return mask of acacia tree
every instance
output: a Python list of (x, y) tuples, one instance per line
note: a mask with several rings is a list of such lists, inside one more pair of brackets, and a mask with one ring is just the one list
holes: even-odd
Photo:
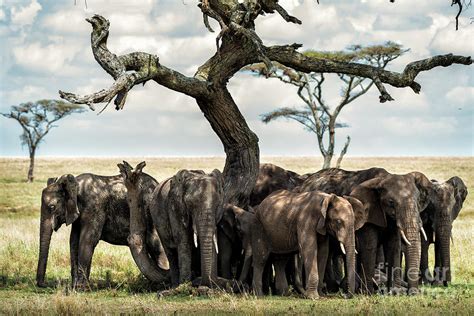
[[(319, 149), (324, 159), (322, 169), (330, 168), (335, 149), (336, 140), (335, 136), (336, 128), (347, 127), (347, 124), (337, 122), (337, 118), (345, 106), (366, 93), (373, 85), (373, 81), (367, 78), (343, 74), (337, 74), (342, 83), (341, 98), (336, 106), (331, 106), (326, 102), (323, 96), (325, 77), (323, 73), (306, 73), (297, 71), (278, 63), (273, 64), (276, 71), (268, 72), (266, 65), (257, 64), (244, 68), (260, 75), (269, 78), (276, 78), (285, 83), (292, 84), (298, 88), (297, 93), (299, 97), (304, 103), (304, 107), (283, 107), (262, 115), (261, 120), (266, 123), (282, 118), (295, 121), (302, 125), (307, 130), (316, 135)], [(342, 62), (355, 62), (370, 65), (384, 69), (392, 60), (397, 58), (407, 51), (402, 49), (401, 45), (392, 42), (388, 42), (383, 45), (376, 45), (364, 47), (359, 45), (350, 46), (347, 51), (331, 52), (306, 51), (304, 55), (316, 58), (322, 58)], [(343, 158), (347, 151), (351, 138), (347, 135), (347, 139), (342, 149), (335, 167), (339, 168)]]
[(91, 45), (95, 60), (116, 80), (110, 87), (88, 95), (81, 95), (60, 91), (61, 97), (73, 103), (93, 105), (97, 103), (114, 101), (116, 109), (123, 109), (128, 92), (136, 85), (152, 80), (161, 85), (194, 98), (214, 131), (222, 142), (226, 156), (224, 171), (226, 199), (230, 203), (245, 207), (256, 180), (259, 164), (258, 138), (250, 129), (228, 90), (227, 83), (242, 68), (249, 65), (262, 62), (271, 70), (273, 61), (303, 73), (336, 73), (372, 79), (379, 92), (381, 102), (393, 100), (384, 85), (389, 85), (399, 88), (409, 87), (418, 94), (422, 86), (414, 80), (420, 72), (430, 70), (438, 66), (449, 66), (453, 64), (471, 65), (471, 58), (452, 54), (440, 55), (409, 63), (401, 73), (391, 71), (365, 64), (343, 61), (336, 61), (320, 57), (308, 56), (299, 52), (300, 44), (266, 46), (255, 31), (255, 20), (264, 14), (278, 13), (286, 22), (301, 24), (300, 20), (292, 16), (275, 0), (200, 0), (199, 7), (204, 16), (204, 24), (209, 27), (208, 18), (216, 19), (221, 29), (217, 38), (217, 51), (203, 64), (197, 70), (192, 78), (161, 64), (157, 55), (141, 52), (134, 52), (122, 55), (117, 55), (109, 51), (107, 44), (110, 23), (106, 18), (96, 15), (87, 20), (92, 26)]
[(23, 132), (20, 137), (22, 144), (27, 145), (28, 146), (30, 162), (27, 177), (27, 182), (33, 182), (34, 178), (34, 163), (36, 151), (40, 143), (52, 128), (56, 127), (54, 123), (67, 116), (74, 113), (79, 113), (85, 110), (82, 107), (75, 104), (71, 104), (60, 100), (38, 100), (40, 101), (23, 103), (17, 106), (12, 106), (9, 113), (0, 113), (5, 117), (16, 120), (22, 128)]

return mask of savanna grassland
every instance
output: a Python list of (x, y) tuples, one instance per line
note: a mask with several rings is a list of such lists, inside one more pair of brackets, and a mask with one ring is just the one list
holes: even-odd
[[(431, 179), (445, 180), (454, 175), (460, 176), (468, 186), (469, 194), (460, 215), (454, 224), (452, 253), (453, 283), (449, 288), (437, 287), (423, 287), (423, 294), (415, 297), (370, 296), (358, 296), (348, 301), (337, 295), (314, 301), (293, 297), (269, 297), (258, 299), (250, 295), (232, 295), (217, 291), (208, 297), (198, 296), (190, 286), (182, 286), (175, 296), (158, 299), (155, 292), (139, 273), (127, 248), (115, 246), (100, 242), (93, 257), (91, 277), (91, 291), (78, 293), (69, 289), (69, 227), (64, 226), (53, 235), (46, 277), (51, 287), (44, 289), (35, 287), (35, 278), (38, 250), (40, 196), (47, 179), (67, 173), (77, 175), (84, 172), (110, 175), (119, 173), (116, 165), (122, 159), (73, 158), (47, 158), (37, 159), (34, 184), (25, 183), (28, 164), (26, 159), (0, 159), (0, 314), (7, 313), (71, 314), (90, 313), (172, 313), (176, 311), (186, 313), (238, 313), (242, 314), (305, 313), (354, 313), (417, 314), (459, 313), (468, 314), (474, 312), (474, 158), (405, 158), (347, 158), (343, 163), (344, 169), (358, 169), (375, 166), (383, 167), (394, 173), (404, 173), (416, 170), (424, 173)], [(147, 161), (146, 171), (160, 181), (183, 168), (210, 170), (217, 168), (222, 169), (225, 158), (132, 158), (127, 160), (133, 165), (143, 160)], [(262, 162), (271, 162), (300, 173), (315, 172), (322, 163), (319, 158), (297, 158), (263, 157)], [(433, 249), (429, 258), (433, 258)]]

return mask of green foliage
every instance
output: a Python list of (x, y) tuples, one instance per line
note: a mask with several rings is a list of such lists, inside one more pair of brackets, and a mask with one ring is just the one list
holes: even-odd
[(349, 62), (366, 63), (378, 66), (383, 67), (390, 61), (402, 55), (408, 51), (408, 49), (403, 49), (402, 45), (389, 41), (382, 45), (372, 45), (368, 46), (356, 45), (349, 46), (345, 51), (322, 51), (324, 52), (309, 50), (303, 53), (308, 57), (319, 59), (326, 59), (338, 62)]
[(71, 114), (83, 112), (85, 109), (78, 105), (65, 102), (61, 100), (47, 100), (46, 99), (33, 102), (27, 102), (11, 107), (10, 113), (1, 113), (2, 116), (16, 120), (21, 125), (23, 132), (20, 138), (23, 144), (29, 146), (30, 152), (34, 151), (45, 135), (49, 132), (51, 128), (55, 127), (54, 123)]

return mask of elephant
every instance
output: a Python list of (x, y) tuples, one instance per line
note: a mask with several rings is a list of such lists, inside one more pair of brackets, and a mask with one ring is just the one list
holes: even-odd
[[(241, 255), (242, 251), (245, 247), (243, 245), (236, 226), (237, 223), (235, 209), (231, 204), (224, 209), (222, 218), (218, 225), (218, 241), (220, 252), (218, 257), (219, 265), (219, 275), (224, 278), (228, 279), (240, 277), (233, 272), (240, 271), (245, 259)], [(280, 167), (270, 163), (260, 164), (259, 172), (254, 189), (251, 191), (249, 206), (254, 207), (261, 203), (268, 195), (277, 190), (284, 189), (290, 190), (300, 185), (303, 181), (300, 175), (292, 171), (286, 170)]]
[(421, 252), (421, 236), (424, 232), (421, 222), (420, 213), (426, 208), (433, 193), (433, 185), (422, 173), (414, 172), (403, 175), (392, 174), (381, 168), (372, 168), (353, 172), (340, 169), (328, 169), (322, 170), (308, 177), (300, 187), (300, 191), (320, 190), (329, 193), (352, 196), (358, 199), (370, 209), (367, 223), (356, 232), (356, 238), (360, 247), (359, 252), (361, 273), (363, 277), (363, 292), (374, 293), (373, 279), (375, 271), (377, 248), (379, 244), (383, 244), (388, 271), (388, 288), (394, 291), (399, 291), (401, 278), (400, 263), (401, 239), (407, 246), (406, 265), (408, 269), (408, 290), (410, 294), (418, 294), (418, 280)]
[[(457, 217), (462, 208), (465, 199), (468, 193), (467, 188), (461, 178), (454, 176), (445, 182), (441, 183), (435, 180), (430, 180), (433, 184), (435, 193), (428, 206), (421, 214), (424, 229), (428, 238), (422, 242), (422, 247), (420, 268), (422, 277), (421, 281), (426, 284), (432, 283), (447, 286), (451, 279), (450, 250), (450, 238), (452, 234), (452, 223)], [(431, 243), (435, 243), (435, 261), (434, 276), (431, 275), (428, 265), (428, 250)]]
[(265, 198), (273, 192), (282, 189), (290, 190), (302, 184), (304, 179), (298, 174), (292, 171), (284, 169), (276, 165), (269, 163), (260, 164), (259, 173), (256, 182), (256, 184), (250, 196), (250, 206), (254, 207), (261, 203)]
[(299, 193), (286, 190), (279, 190), (268, 196), (255, 210), (256, 220), (252, 229), (253, 277), (254, 292), (259, 296), (263, 295), (262, 288), (262, 275), (269, 253), (282, 254), (300, 253), (306, 275), (306, 283), (305, 296), (311, 298), (318, 298), (321, 286), (319, 281), (323, 276), (327, 259), (328, 247), (327, 233), (333, 235), (340, 243), (341, 247), (347, 255), (347, 261), (349, 276), (349, 295), (355, 292), (355, 238), (354, 231), (365, 223), (367, 216), (367, 209), (355, 198), (346, 199), (338, 196), (317, 191)]
[[(129, 242), (130, 223), (129, 208), (127, 202), (127, 191), (121, 176), (102, 176), (89, 173), (85, 173), (75, 177), (70, 174), (48, 179), (47, 187), (43, 189), (41, 201), (40, 242), (39, 255), (36, 280), (37, 285), (41, 287), (45, 286), (45, 275), (52, 232), (58, 230), (63, 224), (72, 225), (70, 240), (71, 275), (73, 287), (78, 288), (84, 288), (87, 284), (89, 277), (93, 253), (98, 241), (102, 240), (114, 245), (128, 245), (135, 260), (144, 255), (154, 270), (141, 271), (149, 280), (160, 283), (165, 283), (168, 277), (168, 262), (156, 230), (152, 227), (150, 214), (146, 213), (146, 241), (149, 251), (139, 255), (136, 249)], [(151, 185), (156, 186), (156, 181)]]
[[(217, 255), (218, 249), (216, 231), (216, 224), (222, 216), (222, 209), (224, 204), (223, 177), (220, 171), (216, 169), (210, 174), (206, 174), (202, 171), (192, 170), (181, 170), (175, 175), (159, 184), (154, 190), (150, 211), (154, 225), (157, 230), (169, 261), (172, 287), (192, 280), (192, 267), (193, 261), (200, 260), (200, 274), (199, 283), (204, 286), (211, 287), (212, 283), (217, 281)], [(139, 185), (141, 177), (145, 174), (141, 171), (145, 165), (144, 161), (133, 170), (129, 164), (125, 162), (119, 167), (129, 191), (129, 203), (138, 209), (142, 208), (136, 200), (142, 189), (148, 189)], [(193, 257), (193, 238), (195, 247), (200, 249), (200, 258)], [(140, 214), (139, 210), (130, 214)], [(135, 218), (130, 218), (132, 223)]]

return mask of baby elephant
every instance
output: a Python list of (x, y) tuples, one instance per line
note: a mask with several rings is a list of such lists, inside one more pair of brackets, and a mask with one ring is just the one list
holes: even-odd
[(328, 251), (328, 239), (326, 233), (330, 234), (338, 240), (343, 251), (346, 255), (349, 289), (349, 294), (354, 293), (355, 285), (355, 243), (354, 230), (363, 225), (367, 218), (367, 212), (360, 201), (350, 197), (344, 198), (331, 194), (315, 191), (300, 193), (283, 190), (274, 193), (266, 198), (255, 210), (257, 220), (253, 229), (252, 240), (253, 263), (254, 267), (253, 282), (254, 289), (257, 295), (262, 295), (262, 275), (269, 253), (279, 254), (300, 253), (306, 274), (306, 283), (305, 296), (315, 299), (319, 297), (318, 288), (324, 274)]

